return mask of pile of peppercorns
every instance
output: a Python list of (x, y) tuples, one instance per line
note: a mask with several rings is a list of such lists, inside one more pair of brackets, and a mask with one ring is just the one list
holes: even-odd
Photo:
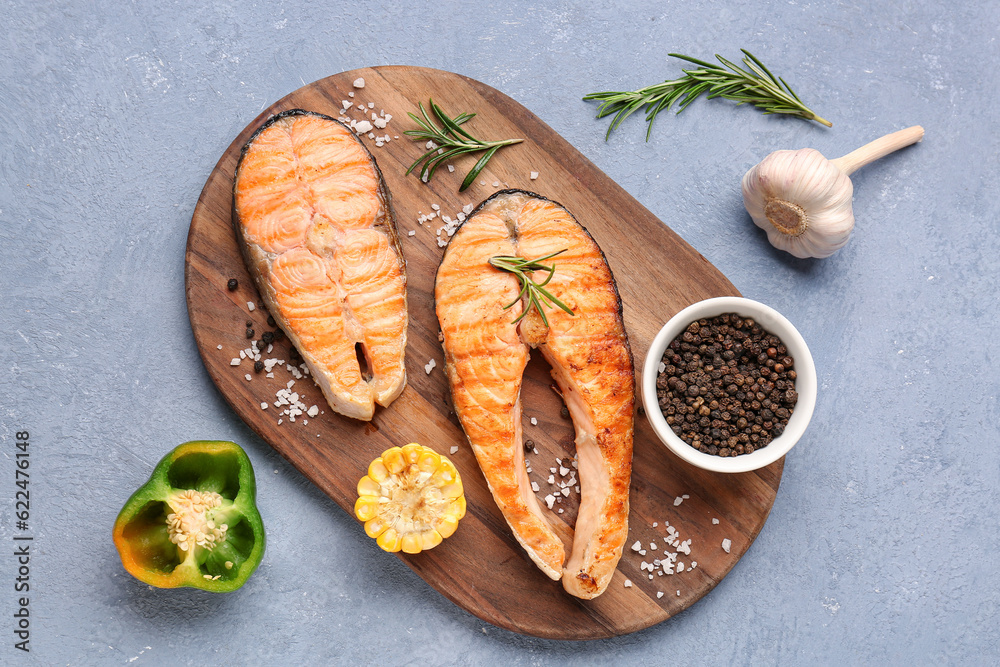
[(794, 361), (779, 338), (761, 328), (754, 320), (732, 313), (694, 321), (670, 343), (662, 359), (661, 370), (657, 378), (657, 398), (665, 419), (676, 435), (696, 449), (705, 453), (727, 457), (751, 453), (765, 446), (784, 431), (798, 397), (795, 387)]

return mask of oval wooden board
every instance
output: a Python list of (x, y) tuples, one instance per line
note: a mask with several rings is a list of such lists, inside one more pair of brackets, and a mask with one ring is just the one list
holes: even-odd
[[(348, 71), (307, 85), (270, 106), (235, 139), (209, 177), (193, 214), (186, 254), (186, 289), (191, 326), (207, 370), (229, 404), (257, 433), (352, 516), (357, 484), (372, 459), (389, 447), (417, 441), (451, 457), (463, 477), (469, 509), (456, 534), (430, 552), (400, 558), (441, 594), (485, 621), (521, 633), (556, 639), (593, 639), (629, 633), (663, 621), (699, 600), (727, 574), (759, 533), (774, 501), (784, 460), (758, 472), (725, 476), (693, 468), (671, 455), (658, 440), (640, 411), (636, 421), (629, 542), (659, 545), (643, 557), (627, 548), (608, 591), (591, 602), (571, 597), (532, 564), (512, 536), (489, 491), (450, 406), (433, 300), (434, 275), (443, 251), (435, 241), (441, 218), (419, 225), (416, 219), (436, 205), (449, 217), (504, 187), (524, 188), (561, 202), (587, 227), (607, 255), (623, 300), (625, 323), (639, 374), (652, 338), (666, 320), (688, 304), (709, 297), (740, 294), (722, 274), (531, 112), (491, 87), (457, 74), (424, 68), (391, 66)], [(376, 104), (362, 114), (354, 105), (346, 114), (357, 121), (383, 111), (393, 117), (384, 131), (393, 137), (382, 148), (366, 137), (391, 191), (407, 265), (410, 318), (406, 361), (409, 385), (391, 407), (378, 409), (371, 424), (343, 418), (328, 409), (318, 388), (306, 377), (293, 386), (305, 404), (325, 410), (316, 417), (278, 424), (279, 409), (262, 409), (292, 377), (280, 366), (272, 379), (253, 373), (252, 363), (229, 364), (247, 346), (245, 323), (252, 320), (257, 337), (271, 328), (238, 250), (231, 225), (231, 183), (239, 151), (252, 132), (271, 114), (298, 107), (338, 117), (343, 101)], [(459, 184), (476, 157), (457, 159), (453, 174), (443, 167), (427, 185), (404, 171), (426, 148), (402, 135), (415, 124), (405, 115), (430, 97), (452, 115), (465, 111), (479, 114), (465, 127), (482, 138), (524, 137), (524, 143), (500, 151), (470, 189), (459, 194)], [(574, 455), (573, 430), (553, 389), (546, 364), (537, 353), (527, 369), (523, 391), (525, 438), (533, 440), (540, 454), (528, 456), (542, 497), (556, 489), (547, 483), (550, 468)], [(691, 555), (679, 558), (697, 569), (650, 579), (639, 563), (662, 556), (667, 522), (691, 543)], [(548, 514), (562, 537), (570, 542), (578, 504), (573, 492)], [(288, 359), (287, 340), (282, 340), (268, 357)], [(229, 278), (238, 278), (238, 291), (227, 291)], [(428, 375), (424, 367), (431, 358), (438, 364)], [(725, 537), (732, 541), (729, 554), (720, 547)], [(366, 81), (363, 90), (351, 85), (360, 76)], [(359, 522), (358, 539), (367, 539)], [(250, 313), (248, 300), (259, 305)]]

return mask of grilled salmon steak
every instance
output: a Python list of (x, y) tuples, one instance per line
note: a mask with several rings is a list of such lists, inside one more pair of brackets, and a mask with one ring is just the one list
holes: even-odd
[[(621, 304), (612, 274), (600, 249), (588, 232), (561, 205), (529, 192), (504, 189), (486, 200), (461, 226), (450, 241), (438, 270), (435, 289), (436, 309), (443, 336), (445, 366), (457, 415), (494, 497), (514, 535), (538, 567), (553, 580), (561, 579), (566, 592), (586, 600), (600, 595), (609, 584), (627, 539), (634, 408), (634, 377), (632, 357), (621, 316)], [(526, 471), (522, 446), (520, 390), (530, 348), (537, 348), (547, 360), (574, 423), (581, 497), (572, 550), (567, 561), (563, 544), (538, 503)], [(501, 255), (537, 259), (564, 249), (552, 261), (556, 270), (545, 288), (573, 311), (572, 315), (556, 308), (545, 308), (545, 320), (533, 309), (516, 324), (526, 305), (526, 297), (517, 302), (520, 286), (515, 274), (495, 269), (488, 260)], [(543, 271), (534, 279), (542, 281), (549, 274)]]
[(235, 172), (233, 222), (248, 268), (268, 309), (303, 357), (332, 409), (349, 417), (367, 421), (373, 417), (375, 403), (386, 407), (402, 392), (406, 381), (404, 358), (407, 330), (407, 311), (405, 267), (388, 190), (372, 155), (348, 127), (328, 116), (296, 109), (275, 115), (256, 131), (243, 149)]

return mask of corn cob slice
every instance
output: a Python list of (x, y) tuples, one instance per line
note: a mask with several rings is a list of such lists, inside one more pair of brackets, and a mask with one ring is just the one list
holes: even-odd
[(365, 523), (365, 531), (385, 551), (415, 554), (434, 547), (453, 534), (466, 510), (464, 491), (458, 471), (449, 459), (420, 444), (413, 443), (389, 449), (370, 463), (367, 475), (360, 480), (357, 486), (359, 497), (355, 505), (356, 516)]

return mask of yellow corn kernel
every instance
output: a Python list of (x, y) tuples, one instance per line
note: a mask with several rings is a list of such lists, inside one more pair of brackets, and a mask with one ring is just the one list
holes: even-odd
[(357, 489), (359, 496), (368, 497), (373, 497), (378, 498), (381, 487), (380, 483), (368, 476), (365, 476), (359, 481)]
[(377, 516), (365, 522), (365, 529), (366, 533), (369, 537), (376, 538), (386, 531), (387, 527), (385, 523)]
[(421, 454), (424, 448), (416, 443), (412, 443), (404, 446), (401, 450), (403, 456), (406, 463), (411, 465), (418, 463)]
[(421, 472), (432, 473), (440, 466), (441, 457), (434, 452), (427, 450), (419, 456), (418, 466)]
[(390, 527), (378, 536), (376, 540), (378, 545), (384, 550), (390, 552), (395, 552), (400, 551), (402, 540), (400, 536), (395, 529)]
[(464, 491), (463, 486), (460, 481), (440, 487), (439, 486), (442, 497), (447, 498), (458, 498), (464, 496)]
[(389, 476), (389, 472), (386, 468), (381, 458), (376, 458), (370, 465), (368, 471), (368, 477), (377, 482), (382, 482)]
[(416, 532), (410, 532), (402, 536), (401, 545), (401, 550), (406, 553), (413, 554), (420, 553), (422, 550), (422, 545), (421, 534)]
[(382, 457), (382, 462), (390, 474), (399, 474), (404, 468), (406, 464), (400, 448), (396, 447), (383, 453)]
[(459, 520), (465, 515), (466, 505), (463, 487), (457, 470), (450, 460), (428, 448), (411, 442), (403, 447), (392, 447), (370, 463), (367, 475), (360, 480), (357, 487), (359, 496), (355, 504), (355, 514), (365, 525), (366, 534), (376, 539), (380, 548), (392, 552), (401, 551), (412, 554), (435, 547), (455, 532)]
[(428, 550), (438, 545), (443, 541), (443, 537), (434, 529), (424, 531), (420, 534), (421, 546), (421, 550)]
[(378, 500), (370, 496), (360, 496), (356, 502), (355, 507), (356, 516), (362, 521), (366, 522), (378, 515)]
[(440, 518), (435, 526), (435, 530), (444, 538), (450, 537), (454, 533), (457, 528), (458, 520), (447, 515)]

